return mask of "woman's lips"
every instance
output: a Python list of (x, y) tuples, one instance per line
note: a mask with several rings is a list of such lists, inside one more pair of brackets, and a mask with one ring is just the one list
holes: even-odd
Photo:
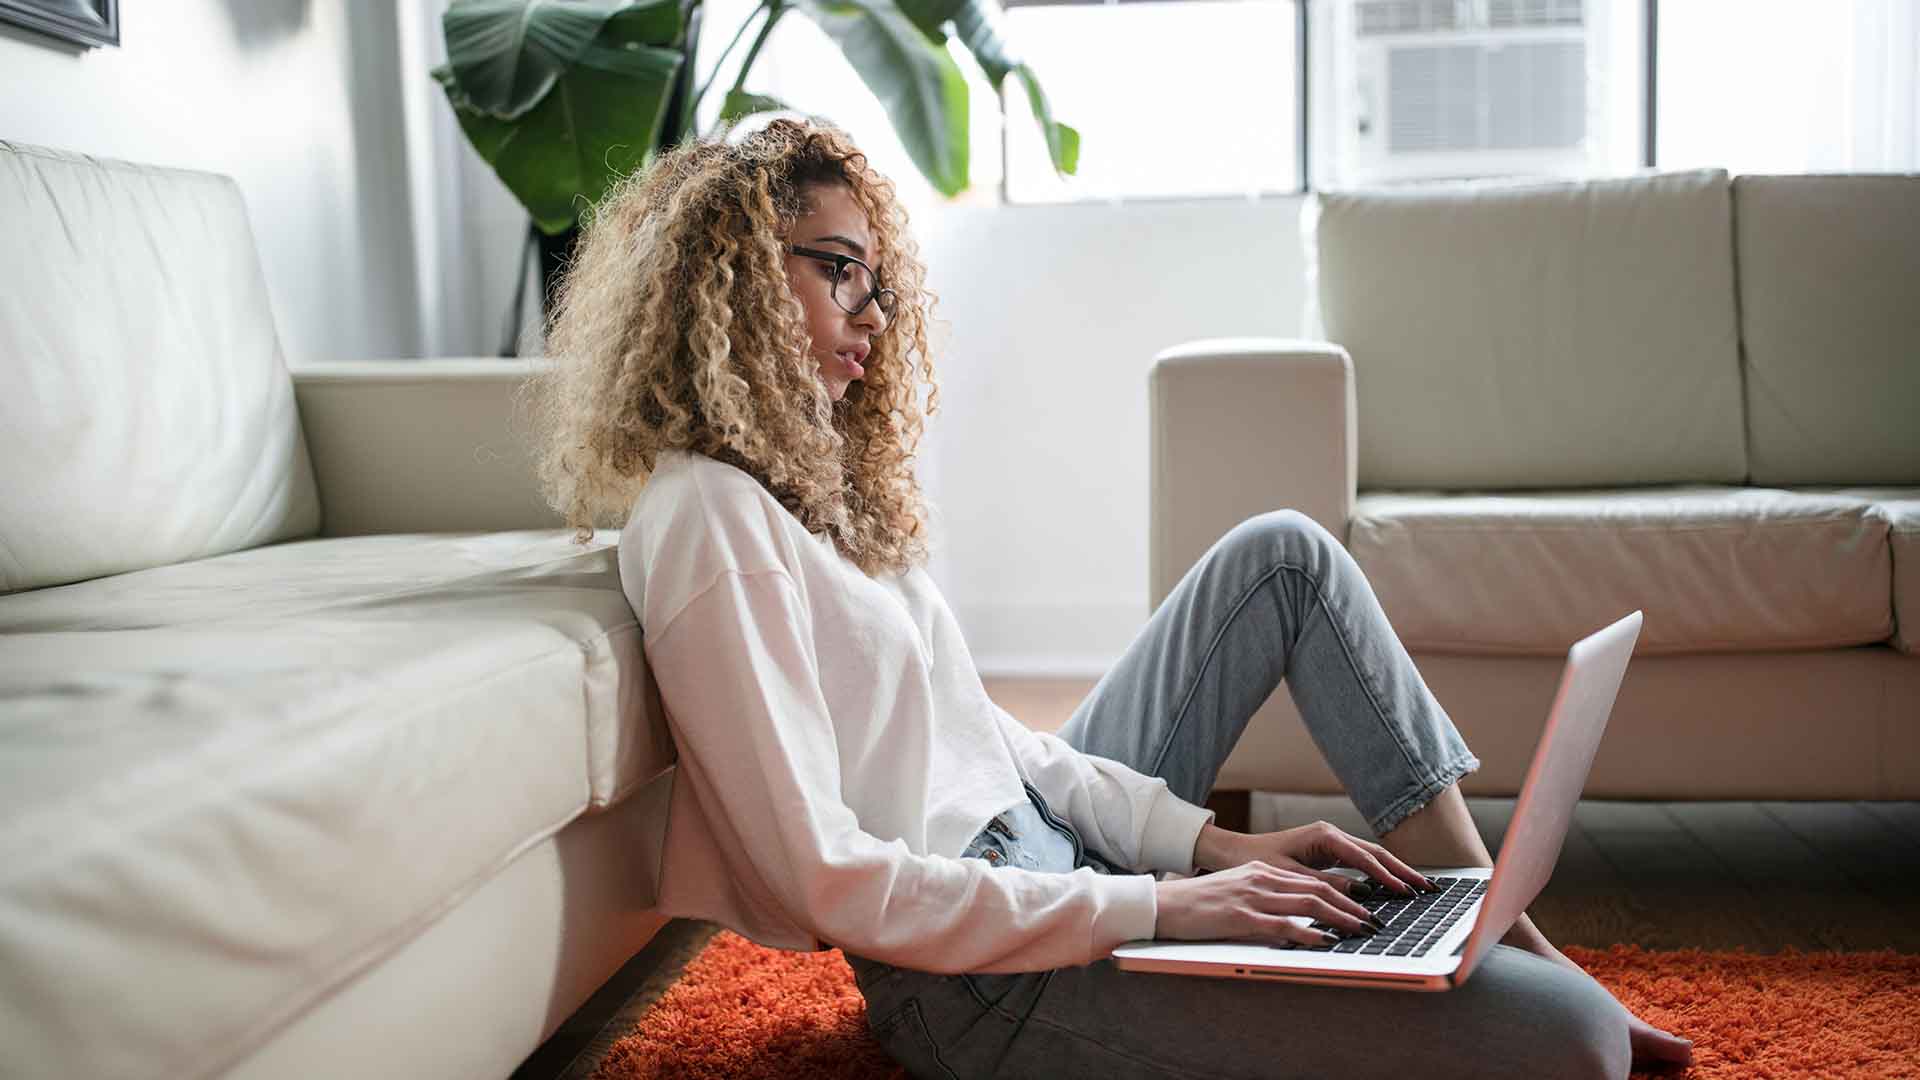
[(860, 378), (864, 376), (864, 369), (853, 357), (851, 353), (842, 352), (835, 354), (851, 374), (851, 378)]

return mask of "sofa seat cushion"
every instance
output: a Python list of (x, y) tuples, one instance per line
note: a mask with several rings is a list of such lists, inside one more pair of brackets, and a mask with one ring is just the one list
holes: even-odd
[(1871, 501), (1889, 523), (1893, 574), (1894, 646), (1905, 653), (1920, 655), (1920, 486), (1901, 487), (1853, 487), (1808, 489)]
[[(640, 669), (637, 624), (618, 583), (614, 546), (573, 547), (564, 531), (305, 540), (2, 598), (0, 602), (0, 998), (0, 1042), (29, 1060), (60, 1060), (50, 1041), (96, 1039), (99, 1016), (114, 1016), (113, 1065), (97, 1075), (195, 1075), (259, 1042), (444, 914), (519, 855), (589, 810), (595, 769), (653, 773), (665, 765), (646, 730), (630, 735), (627, 759), (591, 732), (624, 716)], [(126, 978), (134, 971), (166, 971), (165, 984)]]
[(1409, 648), (1451, 653), (1552, 654), (1637, 607), (1646, 613), (1637, 652), (1647, 654), (1839, 647), (1884, 641), (1893, 632), (1887, 517), (1865, 497), (1744, 487), (1688, 486), (1517, 494), (1367, 492), (1358, 497), (1347, 544), (1372, 584), (1393, 626)]
[[(619, 530), (604, 529), (587, 546), (572, 545), (569, 531), (549, 530), (361, 536), (297, 541), (0, 598), (0, 634), (161, 629), (242, 619), (273, 626), (297, 616), (399, 622), (442, 619), (530, 622), (573, 640), (584, 654), (587, 757), (593, 809), (614, 803), (673, 762), (672, 743), (641, 648), (640, 629), (619, 583), (616, 550)], [(90, 660), (87, 666), (102, 672), (82, 689), (88, 710), (124, 710), (146, 692)], [(237, 708), (257, 696), (270, 703), (274, 680), (296, 676), (267, 674), (219, 684)], [(90, 658), (107, 646), (127, 655), (138, 654), (147, 637), (78, 638), (74, 647)], [(209, 694), (212, 686), (181, 690)]]

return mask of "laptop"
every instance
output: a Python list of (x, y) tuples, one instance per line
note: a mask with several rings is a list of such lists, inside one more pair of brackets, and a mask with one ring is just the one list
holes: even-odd
[[(1462, 984), (1538, 895), (1550, 877), (1641, 628), (1642, 612), (1638, 610), (1572, 645), (1553, 703), (1494, 867), (1415, 868), (1444, 888), (1408, 898), (1380, 889), (1362, 904), (1389, 924), (1384, 930), (1322, 946), (1243, 939), (1211, 941), (1151, 940), (1128, 942), (1111, 952), (1121, 970), (1441, 992)], [(1306, 916), (1288, 916), (1297, 923), (1330, 930)], [(1336, 866), (1332, 872), (1363, 879), (1363, 872)]]

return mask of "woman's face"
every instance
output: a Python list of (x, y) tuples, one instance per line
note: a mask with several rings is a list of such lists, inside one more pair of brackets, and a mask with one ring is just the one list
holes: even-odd
[[(813, 345), (812, 356), (833, 401), (841, 401), (851, 381), (862, 377), (871, 342), (887, 324), (877, 301), (867, 303), (857, 315), (848, 313), (834, 298), (836, 268), (833, 262), (787, 253), (786, 267), (792, 291), (803, 307)], [(866, 217), (855, 202), (848, 188), (838, 183), (813, 186), (807, 193), (813, 210), (799, 219), (786, 242), (817, 251), (852, 255), (872, 266), (881, 256), (874, 248)], [(841, 276), (840, 297), (848, 305), (858, 304), (865, 294), (863, 272), (849, 263)]]

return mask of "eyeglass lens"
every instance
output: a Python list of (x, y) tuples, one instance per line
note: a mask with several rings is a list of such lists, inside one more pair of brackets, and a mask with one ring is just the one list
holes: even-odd
[(874, 296), (873, 280), (866, 267), (859, 263), (848, 261), (841, 264), (841, 271), (834, 279), (833, 298), (843, 309), (856, 314), (870, 295), (884, 320), (890, 321), (893, 314), (893, 297), (889, 292)]

